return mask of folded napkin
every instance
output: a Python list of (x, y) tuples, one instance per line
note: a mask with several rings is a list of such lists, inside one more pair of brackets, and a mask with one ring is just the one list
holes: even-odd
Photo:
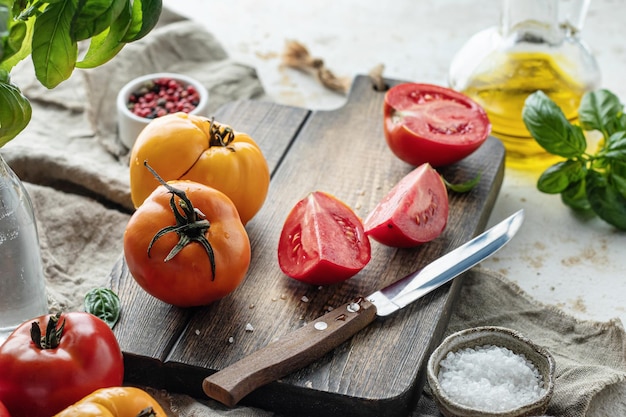
[[(76, 72), (71, 79), (52, 90), (46, 90), (36, 82), (30, 63), (23, 63), (12, 77), (33, 103), (33, 119), (27, 129), (1, 150), (4, 157), (25, 183), (33, 201), (38, 224), (51, 310), (81, 310), (83, 296), (89, 289), (106, 285), (110, 270), (122, 251), (122, 235), (131, 210), (127, 161), (128, 152), (116, 137), (115, 96), (122, 85), (136, 76), (152, 72), (173, 71), (193, 76), (205, 84), (210, 93), (211, 111), (231, 100), (264, 98), (263, 89), (253, 69), (232, 61), (213, 36), (202, 27), (165, 10), (157, 28), (139, 43), (128, 45), (112, 62), (93, 70)], [(554, 398), (548, 411), (550, 416), (626, 416), (626, 349), (624, 328), (618, 320), (602, 323), (579, 321), (552, 307), (541, 305), (530, 298), (513, 283), (493, 272), (475, 269), (463, 278), (463, 288), (447, 332), (483, 325), (497, 325), (515, 329), (550, 350), (557, 361), (557, 378)], [(271, 412), (245, 407), (230, 410), (213, 401), (147, 388), (160, 400), (172, 416), (273, 416)], [(426, 388), (412, 417), (440, 415)]]

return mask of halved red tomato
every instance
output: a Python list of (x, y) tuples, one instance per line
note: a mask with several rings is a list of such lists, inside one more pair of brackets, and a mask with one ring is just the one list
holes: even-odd
[(0, 402), (0, 417), (10, 417), (10, 415), (8, 411), (2, 402)]
[(389, 147), (397, 157), (410, 164), (417, 166), (427, 162), (434, 167), (452, 164), (466, 157), (479, 148), (491, 132), (491, 126), (487, 114), (481, 106), (466, 96), (448, 88), (427, 84), (403, 83), (390, 88), (385, 95), (383, 110), (384, 116), (384, 133)]
[(413, 247), (432, 240), (439, 236), (444, 230), (447, 224), (449, 209), (449, 204), (446, 186), (436, 170), (426, 163), (413, 170), (397, 183), (394, 187), (375, 208), (364, 221), (364, 228), (368, 236), (385, 245), (395, 247)]
[(343, 281), (353, 276), (364, 268), (371, 259), (371, 248), (370, 243), (364, 231), (363, 224), (350, 207), (331, 195), (320, 191), (315, 191), (297, 203), (287, 216), (280, 237), (278, 247), (278, 260), (281, 270), (289, 277), (315, 285), (325, 285)]

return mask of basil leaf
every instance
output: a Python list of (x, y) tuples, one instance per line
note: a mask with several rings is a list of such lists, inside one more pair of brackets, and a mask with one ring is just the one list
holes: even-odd
[(461, 183), (449, 183), (442, 175), (441, 177), (447, 189), (451, 190), (458, 193), (463, 193), (468, 192), (474, 188), (480, 181), (482, 173), (478, 173), (478, 175), (472, 179), (468, 181)]
[(32, 57), (35, 68), (35, 74), (40, 83), (50, 89), (55, 87), (60, 83), (70, 77), (74, 69), (78, 52), (77, 43), (70, 38), (70, 29), (71, 21), (75, 11), (75, 5), (73, 0), (64, 0), (49, 4), (37, 18), (35, 22), (32, 43)]
[(609, 182), (603, 174), (591, 169), (586, 176), (586, 191), (590, 205), (594, 212), (602, 219), (620, 230), (626, 230), (626, 198), (621, 194), (616, 186)]
[(28, 124), (31, 118), (32, 113), (32, 109), (29, 101), (20, 91), (16, 86), (10, 83), (8, 73), (4, 70), (0, 70), (0, 147), (1, 147), (20, 133)]
[(112, 290), (104, 288), (97, 288), (90, 291), (85, 295), (84, 304), (85, 311), (98, 317), (107, 323), (112, 329), (119, 319), (121, 307), (119, 297)]
[(543, 172), (539, 178), (537, 184), (537, 188), (544, 193), (553, 194), (557, 194), (562, 192), (568, 188), (573, 183), (580, 181), (584, 176), (584, 165), (582, 162), (575, 160), (567, 160), (553, 165)]
[(142, 38), (150, 32), (157, 24), (162, 10), (162, 0), (134, 0), (132, 10), (132, 22), (130, 27), (123, 40), (125, 42), (131, 42)]
[(626, 176), (624, 176), (616, 172), (611, 172), (610, 177), (612, 182), (617, 190), (622, 196), (626, 198)]
[[(30, 19), (26, 21), (18, 20), (11, 21), (9, 16), (5, 22), (5, 17), (0, 17), (0, 68), (9, 71), (19, 62), (28, 56), (31, 52), (31, 42), (34, 23), (34, 19)], [(3, 24), (7, 25), (3, 27)]]
[(104, 31), (113, 23), (128, 4), (128, 0), (79, 0), (76, 13), (74, 15), (71, 27), (71, 36), (74, 41), (78, 41), (87, 39), (97, 35)]
[(127, 31), (131, 23), (131, 4), (127, 2), (124, 8), (117, 18), (108, 29), (92, 38), (87, 52), (82, 60), (76, 64), (76, 67), (85, 69), (88, 68), (94, 68), (107, 62), (111, 59), (124, 47), (125, 43), (122, 39)]
[(583, 129), (588, 130), (597, 130), (603, 133), (606, 139), (620, 129), (620, 125), (618, 119), (623, 113), (623, 106), (618, 97), (608, 90), (602, 89), (596, 91), (585, 93), (582, 98), (579, 109), (579, 121)]
[(561, 194), (561, 199), (564, 204), (580, 212), (592, 212), (590, 203), (589, 203), (586, 192), (585, 179), (575, 182), (571, 183)]
[(586, 148), (586, 139), (580, 127), (571, 125), (559, 107), (546, 95), (541, 91), (537, 91), (529, 96), (526, 100), (522, 113), (522, 118), (528, 130), (539, 145), (552, 154), (567, 158), (571, 158), (579, 156), (583, 154)]

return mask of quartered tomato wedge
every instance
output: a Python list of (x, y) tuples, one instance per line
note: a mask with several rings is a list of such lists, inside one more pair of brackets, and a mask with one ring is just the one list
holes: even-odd
[(397, 157), (410, 164), (418, 166), (426, 162), (435, 167), (452, 164), (468, 156), (481, 146), (491, 131), (491, 125), (484, 109), (466, 96), (451, 89), (428, 84), (404, 83), (395, 86), (387, 91), (384, 101), (384, 133), (389, 147)]
[(353, 276), (364, 268), (371, 259), (371, 248), (369, 240), (365, 234), (362, 222), (348, 206), (333, 196), (323, 192), (315, 191), (296, 204), (287, 217), (280, 236), (278, 247), (278, 259), (281, 270), (292, 278), (315, 285), (324, 285), (343, 281)]
[(446, 186), (436, 170), (428, 164), (422, 164), (404, 177), (384, 198), (369, 215), (364, 222), (366, 234), (377, 241), (388, 246), (397, 247), (413, 247), (432, 240), (439, 236), (444, 230), (447, 224), (449, 208), (448, 196)]

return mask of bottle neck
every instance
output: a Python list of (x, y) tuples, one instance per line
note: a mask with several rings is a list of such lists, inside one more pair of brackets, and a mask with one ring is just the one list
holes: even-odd
[(516, 43), (520, 42), (558, 44), (562, 41), (565, 36), (565, 31), (562, 30), (559, 23), (559, 0), (503, 0), (502, 7), (501, 24), (500, 29), (502, 37)]

